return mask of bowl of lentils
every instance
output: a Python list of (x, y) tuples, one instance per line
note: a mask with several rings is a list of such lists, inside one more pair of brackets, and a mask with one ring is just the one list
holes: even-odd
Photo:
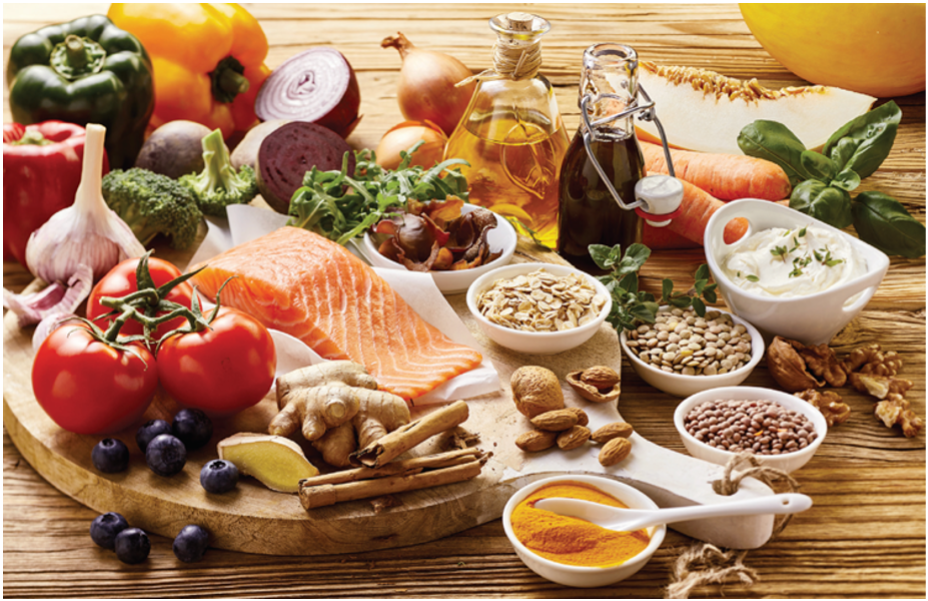
[(700, 318), (692, 308), (685, 309), (663, 306), (656, 314), (654, 324), (641, 324), (634, 330), (624, 330), (620, 336), (620, 343), (635, 372), (650, 385), (673, 396), (684, 397), (712, 388), (738, 385), (746, 379), (763, 357), (765, 348), (762, 336), (756, 328), (742, 319), (724, 310), (711, 308)]
[(796, 396), (780, 391), (765, 388), (736, 386), (708, 390), (692, 395), (679, 404), (674, 415), (674, 423), (688, 452), (694, 457), (724, 466), (740, 452), (751, 452), (764, 465), (790, 472), (797, 470), (810, 460), (824, 439), (827, 432), (827, 423), (818, 409)]

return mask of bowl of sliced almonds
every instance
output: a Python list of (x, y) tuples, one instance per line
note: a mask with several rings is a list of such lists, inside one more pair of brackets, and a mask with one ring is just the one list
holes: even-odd
[(500, 267), (481, 276), (469, 287), (466, 298), (468, 307), (484, 333), (494, 342), (517, 352), (536, 355), (546, 355), (560, 353), (584, 344), (597, 332), (610, 312), (612, 305), (611, 295), (596, 278), (572, 267), (547, 263), (521, 263)]

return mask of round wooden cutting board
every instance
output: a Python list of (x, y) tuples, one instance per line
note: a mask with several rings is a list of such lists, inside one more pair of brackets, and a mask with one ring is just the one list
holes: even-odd
[[(120, 474), (104, 474), (92, 467), (91, 450), (103, 436), (84, 436), (67, 432), (56, 425), (39, 406), (31, 389), (32, 328), (20, 329), (12, 313), (4, 318), (4, 423), (14, 443), (37, 472), (64, 493), (99, 512), (117, 511), (133, 525), (172, 538), (187, 524), (200, 524), (213, 534), (212, 546), (243, 552), (280, 555), (326, 555), (398, 547), (435, 540), (500, 517), (507, 499), (520, 487), (540, 477), (562, 473), (590, 473), (610, 476), (634, 485), (663, 506), (710, 504), (726, 500), (712, 492), (711, 481), (721, 478), (721, 468), (660, 447), (634, 434), (632, 456), (617, 467), (603, 468), (597, 461), (598, 448), (590, 444), (567, 453), (556, 449), (528, 456), (514, 446), (515, 437), (531, 428), (526, 418), (516, 411), (507, 385), (497, 394), (468, 401), (471, 415), (462, 427), (480, 437), (479, 447), (492, 454), (480, 476), (470, 481), (396, 495), (402, 503), (376, 514), (368, 499), (305, 511), (296, 495), (272, 492), (252, 478), (243, 478), (235, 491), (221, 495), (208, 495), (198, 482), (201, 466), (216, 457), (216, 442), (236, 432), (263, 432), (276, 411), (276, 398), (270, 392), (259, 405), (228, 418), (214, 421), (214, 436), (209, 445), (190, 454), (183, 472), (170, 478), (157, 476), (148, 468), (135, 440), (136, 427), (114, 434), (131, 449), (130, 469)], [(473, 322), (461, 294), (447, 299), (487, 352), (505, 384), (518, 366), (535, 363), (553, 370), (561, 378), (567, 405), (581, 407), (589, 413), (591, 429), (621, 419), (616, 402), (600, 405), (583, 400), (562, 382), (570, 370), (605, 364), (621, 372), (621, 356), (615, 332), (606, 325), (584, 346), (555, 356), (529, 356), (511, 352), (487, 340)], [(772, 530), (772, 515), (685, 523), (674, 527), (694, 537), (728, 547), (755, 548), (767, 542)], [(160, 388), (144, 419), (170, 419), (180, 407)], [(428, 454), (453, 448), (449, 435), (439, 435), (414, 449), (411, 454)], [(773, 494), (769, 487), (749, 478), (735, 497), (744, 498)], [(317, 453), (304, 441), (299, 440), (311, 462), (322, 465)], [(436, 408), (416, 409), (414, 418)]]

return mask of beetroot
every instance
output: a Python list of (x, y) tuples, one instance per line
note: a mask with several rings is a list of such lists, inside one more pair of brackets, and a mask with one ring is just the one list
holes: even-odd
[(291, 197), (297, 189), (301, 187), (305, 173), (315, 167), (321, 171), (341, 170), (344, 153), (349, 153), (348, 174), (354, 174), (355, 159), (350, 147), (344, 139), (328, 128), (308, 122), (296, 121), (284, 125), (267, 136), (260, 145), (257, 162), (257, 178), (259, 190), (265, 201), (277, 212), (288, 214)]
[(327, 127), (346, 138), (359, 122), (360, 92), (355, 73), (345, 57), (335, 49), (327, 47), (314, 47), (291, 57), (271, 73), (258, 92), (255, 102), (255, 112), (262, 121), (277, 119), (307, 121)]

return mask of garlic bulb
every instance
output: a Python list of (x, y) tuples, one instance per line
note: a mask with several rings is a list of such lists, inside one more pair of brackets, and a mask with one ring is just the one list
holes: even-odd
[(102, 168), (105, 127), (95, 124), (87, 124), (81, 182), (76, 193), (74, 205), (56, 213), (39, 229), (31, 235), (26, 250), (26, 262), (33, 273), (46, 282), (67, 282), (76, 271), (79, 264), (83, 263), (91, 267), (94, 280), (99, 279), (121, 260), (141, 256), (146, 251), (126, 223), (108, 208), (102, 194)]
[(20, 326), (39, 323), (33, 338), (35, 349), (63, 318), (70, 315), (89, 294), (94, 281), (102, 277), (120, 261), (143, 255), (146, 251), (126, 223), (114, 212), (108, 208), (102, 195), (102, 169), (105, 129), (102, 125), (88, 124), (86, 132), (81, 181), (72, 206), (57, 212), (40, 228), (31, 235), (26, 248), (26, 262), (30, 270), (50, 286), (37, 294), (15, 295), (3, 289), (3, 306), (17, 314)]

